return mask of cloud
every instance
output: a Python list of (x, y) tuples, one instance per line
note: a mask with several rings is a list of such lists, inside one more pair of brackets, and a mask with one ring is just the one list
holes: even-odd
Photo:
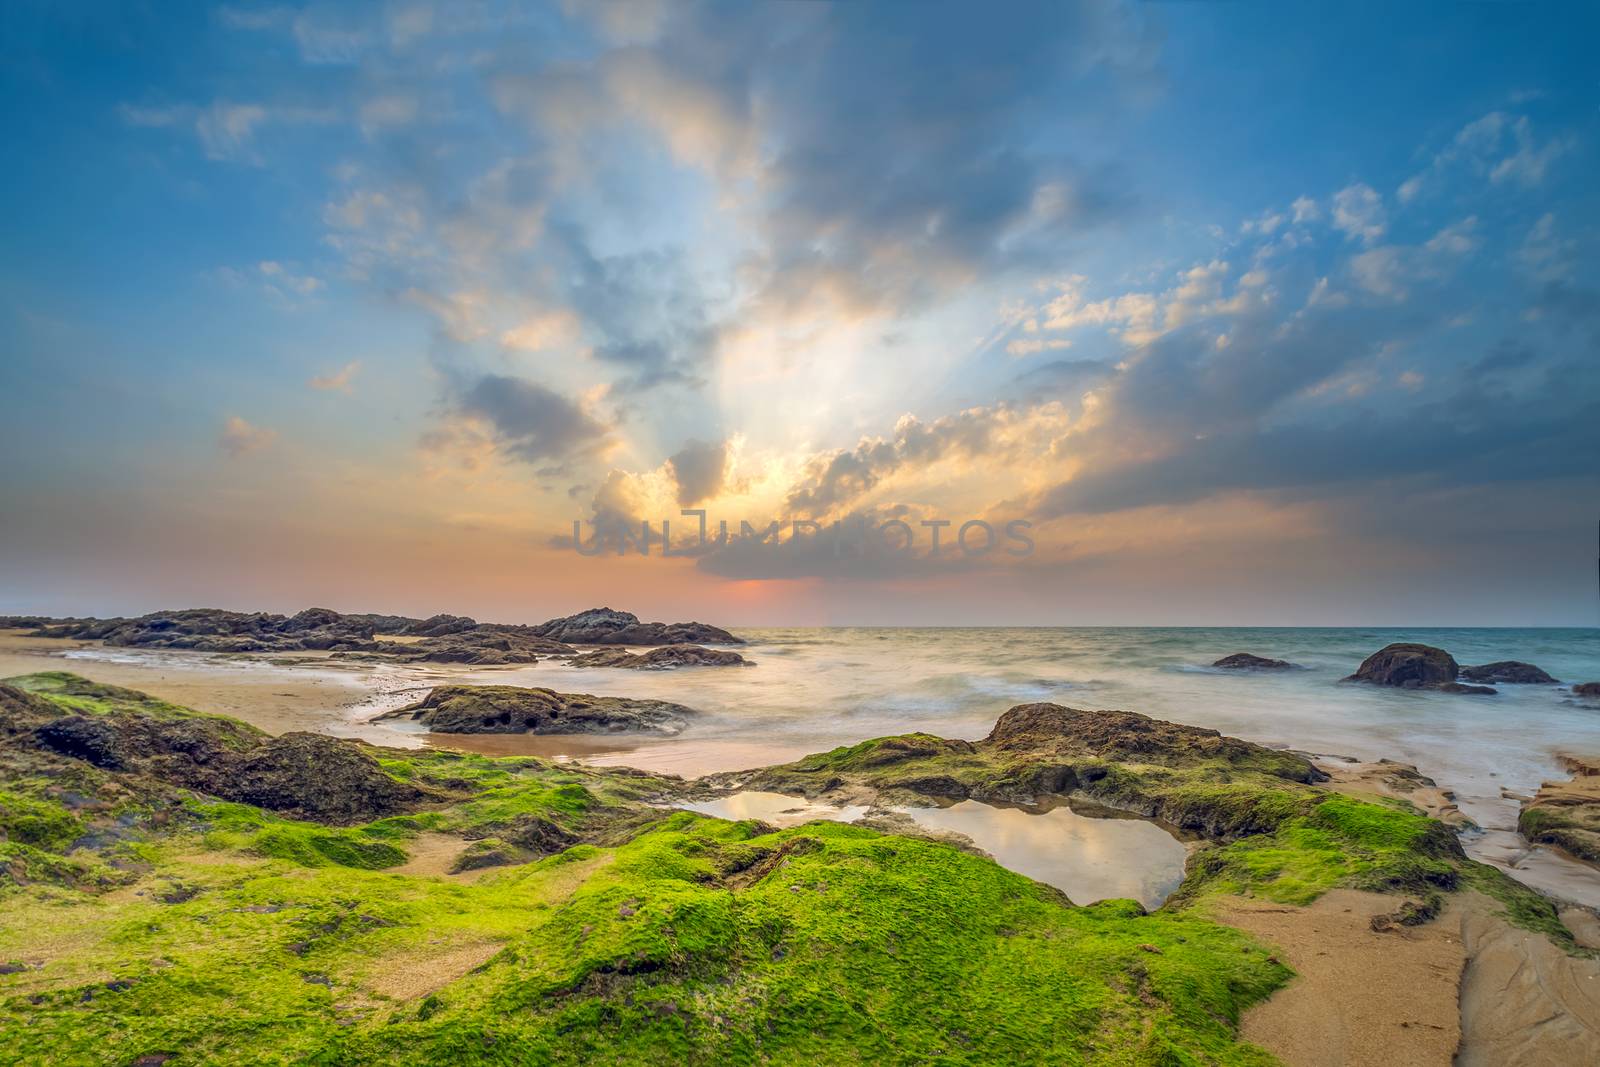
[(1369, 245), (1384, 235), (1387, 227), (1386, 216), (1381, 197), (1374, 189), (1364, 183), (1355, 183), (1339, 191), (1333, 198), (1333, 223), (1350, 238), (1357, 238)]
[(829, 450), (815, 454), (805, 462), (805, 474), (788, 490), (786, 505), (789, 515), (822, 516), (872, 491), (883, 480), (905, 468), (924, 468), (950, 455), (979, 456), (995, 448), (999, 431), (1016, 419), (1017, 413), (1004, 404), (986, 408), (974, 408), (926, 422), (907, 414), (898, 419), (891, 437), (863, 437), (854, 448)]
[(312, 388), (327, 391), (339, 391), (348, 392), (354, 378), (361, 369), (361, 363), (353, 360), (331, 374), (315, 376), (310, 379), (308, 383)]
[(533, 381), (488, 373), (477, 379), (456, 398), (459, 412), (487, 420), (498, 446), (511, 455), (526, 462), (543, 464), (552, 469), (561, 469), (572, 461), (597, 454), (607, 442), (610, 428), (587, 412), (581, 405)]
[(676, 453), (671, 456), (668, 461), (677, 484), (677, 502), (686, 507), (716, 496), (720, 493), (725, 483), (728, 460), (728, 450), (726, 441), (709, 442), (690, 440)]
[(240, 458), (251, 453), (267, 448), (278, 438), (276, 431), (256, 426), (236, 415), (229, 415), (225, 421), (219, 437), (219, 445), (231, 458)]
[(1556, 136), (1540, 143), (1527, 116), (1515, 116), (1503, 111), (1493, 111), (1463, 126), (1447, 146), (1433, 156), (1427, 168), (1408, 179), (1399, 187), (1398, 196), (1402, 203), (1411, 201), (1438, 184), (1446, 173), (1454, 167), (1463, 166), (1496, 185), (1511, 183), (1530, 188), (1541, 184), (1556, 161), (1572, 149), (1574, 142), (1569, 138)]

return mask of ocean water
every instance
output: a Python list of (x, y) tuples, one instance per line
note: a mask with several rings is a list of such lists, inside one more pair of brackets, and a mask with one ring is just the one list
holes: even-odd
[[(1536, 663), (1564, 682), (1600, 680), (1600, 630), (1493, 629), (988, 628), (974, 629), (809, 628), (741, 630), (753, 668), (648, 672), (569, 668), (554, 660), (523, 669), (479, 672), (473, 680), (675, 700), (705, 712), (680, 738), (653, 744), (652, 760), (664, 759), (675, 746), (713, 751), (718, 741), (757, 745), (798, 755), (881, 735), (916, 730), (972, 740), (985, 735), (1001, 712), (1021, 702), (1052, 701), (1077, 707), (1122, 709), (1219, 730), (1268, 745), (1367, 759), (1400, 758), (1460, 790), (1473, 782), (1482, 790), (1531, 789), (1558, 770), (1556, 756), (1566, 752), (1600, 754), (1600, 707), (1575, 701), (1563, 686), (1501, 686), (1495, 697), (1475, 697), (1340, 683), (1367, 655), (1394, 641), (1420, 641), (1447, 649), (1464, 665), (1510, 658)], [(1238, 650), (1289, 660), (1303, 669), (1280, 672), (1235, 672), (1210, 669), (1213, 660)], [(742, 768), (739, 762), (697, 770)]]

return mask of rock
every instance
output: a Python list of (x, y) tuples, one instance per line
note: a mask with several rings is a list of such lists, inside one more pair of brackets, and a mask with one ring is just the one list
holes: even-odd
[(1276, 670), (1293, 669), (1295, 665), (1287, 661), (1262, 657), (1242, 652), (1226, 656), (1214, 662), (1212, 666), (1216, 668), (1240, 670)]
[(754, 666), (737, 652), (709, 649), (694, 645), (669, 645), (653, 649), (643, 654), (634, 654), (619, 648), (601, 649), (576, 656), (569, 665), (576, 667), (610, 667), (630, 669), (659, 670), (705, 666)]
[[(1299, 754), (1264, 747), (1208, 729), (1166, 722), (1132, 712), (1076, 709), (1049, 702), (1015, 706), (1001, 716), (988, 736), (977, 742), (946, 740), (925, 733), (880, 738), (753, 772), (705, 776), (698, 782), (707, 788), (758, 790), (884, 806), (918, 803), (923, 797), (1032, 805), (1049, 796), (1076, 798), (1226, 840), (1271, 830), (1315, 801), (1316, 792), (1295, 793), (1296, 788), (1329, 780), (1327, 774)], [(1452, 831), (1437, 847), (1460, 849)]]
[(570, 616), (550, 620), (532, 629), (537, 635), (572, 644), (637, 645), (703, 644), (744, 644), (742, 640), (720, 628), (697, 622), (677, 623), (642, 623), (634, 614), (606, 608), (595, 608)]
[(1003, 714), (981, 745), (1036, 754), (1089, 755), (1111, 762), (1184, 765), (1200, 761), (1218, 761), (1303, 783), (1327, 780), (1327, 775), (1301, 756), (1223, 735), (1219, 731), (1168, 722), (1133, 712), (1077, 709), (1051, 703), (1017, 705)]
[(1519, 661), (1499, 661), (1489, 664), (1461, 667), (1460, 676), (1472, 682), (1495, 684), (1555, 684), (1559, 681), (1537, 666)]
[(565, 644), (524, 631), (479, 627), (469, 631), (456, 631), (411, 643), (379, 642), (370, 650), (353, 653), (335, 653), (338, 657), (375, 658), (404, 662), (433, 662), (475, 665), (535, 664), (541, 656), (571, 656), (577, 651)]
[(1469, 685), (1456, 682), (1448, 682), (1431, 687), (1440, 692), (1470, 695), (1497, 695), (1497, 690), (1492, 687)]
[(1415, 643), (1394, 643), (1368, 657), (1354, 674), (1344, 681), (1359, 681), (1382, 686), (1412, 688), (1437, 687), (1455, 682), (1459, 669), (1455, 659), (1442, 649)]
[(1589, 682), (1572, 685), (1572, 691), (1573, 695), (1583, 699), (1600, 700), (1600, 682)]
[(546, 688), (451, 685), (435, 687), (421, 702), (383, 714), (377, 718), (406, 718), (424, 723), (432, 731), (447, 733), (524, 733), (547, 734), (645, 732), (671, 735), (680, 732), (696, 712), (691, 708), (664, 701), (558, 693)]
[(275, 738), (247, 753), (213, 791), (224, 798), (280, 812), (294, 813), (312, 820), (339, 824), (364, 822), (408, 811), (437, 796), (388, 776), (364, 746), (319, 734), (292, 732)]
[(125, 769), (127, 765), (118, 733), (108, 722), (83, 716), (66, 716), (35, 728), (34, 735), (40, 745), (64, 756), (83, 760), (101, 768), (113, 770)]
[[(297, 732), (273, 737), (236, 720), (192, 712), (161, 703), (134, 691), (99, 686), (100, 691), (127, 694), (126, 709), (88, 715), (65, 711), (44, 698), (0, 684), (0, 730), (47, 762), (39, 773), (60, 774), (59, 759), (76, 760), (121, 775), (137, 776), (165, 787), (177, 787), (325, 823), (356, 823), (415, 810), (449, 797), (447, 793), (402, 782), (387, 774), (363, 742)], [(63, 689), (94, 690), (94, 684), (67, 675)], [(164, 709), (162, 718), (139, 709), (156, 705)]]
[(1600, 761), (1568, 759), (1567, 764), (1574, 777), (1568, 781), (1543, 783), (1535, 796), (1522, 807), (1517, 828), (1529, 841), (1556, 846), (1576, 858), (1600, 866)]

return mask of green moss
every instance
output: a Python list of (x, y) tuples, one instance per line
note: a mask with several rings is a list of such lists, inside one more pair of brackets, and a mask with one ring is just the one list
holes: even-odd
[(1334, 886), (1426, 895), (1456, 887), (1465, 860), (1449, 831), (1403, 802), (1368, 801), (1330, 792), (1310, 795), (1311, 803), (1280, 822), (1276, 829), (1206, 849), (1192, 858), (1188, 875), (1173, 904), (1186, 904), (1215, 893), (1250, 893), (1287, 904), (1306, 905)]
[(0, 840), (51, 849), (61, 849), (83, 834), (83, 822), (61, 804), (0, 790)]
[(218, 740), (243, 749), (267, 736), (264, 732), (237, 719), (198, 711), (168, 702), (139, 691), (92, 681), (70, 672), (49, 671), (2, 679), (3, 683), (33, 693), (70, 712), (93, 715), (130, 714), (165, 721), (200, 718), (227, 725), (227, 729), (218, 732)]
[[(40, 898), (0, 915), (0, 956), (30, 958), (72, 917), (78, 946), (62, 965), (0, 978), (0, 1019), (19, 1063), (122, 1064), (164, 1050), (207, 1063), (488, 1063), (1021, 1062), (1048, 1048), (1061, 1061), (1131, 1064), (1271, 1062), (1234, 1036), (1239, 1013), (1287, 979), (1288, 972), (1240, 933), (1193, 916), (1144, 913), (1129, 901), (1075, 909), (1046, 887), (948, 846), (829, 823), (752, 836), (750, 826), (678, 813), (620, 847), (581, 845), (537, 863), (491, 872), (468, 884), (338, 867), (306, 868), (275, 858), (234, 867), (183, 861), (194, 842), (174, 839), (153, 878), (184, 891), (64, 910)], [(241, 812), (219, 811), (216, 820), (250, 824)]]

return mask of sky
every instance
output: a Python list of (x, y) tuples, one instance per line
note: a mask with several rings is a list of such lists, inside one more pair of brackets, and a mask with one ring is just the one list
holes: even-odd
[[(529, 622), (596, 605), (732, 625), (1595, 625), (1600, 475), (1600, 72), (1592, 53), (1600, 12), (1590, 4), (814, 3), (57, 4), (19, 0), (0, 13), (0, 367), (0, 612), (113, 615), (195, 605), (287, 611), (307, 606)], [(649, 552), (617, 535), (649, 524)]]

